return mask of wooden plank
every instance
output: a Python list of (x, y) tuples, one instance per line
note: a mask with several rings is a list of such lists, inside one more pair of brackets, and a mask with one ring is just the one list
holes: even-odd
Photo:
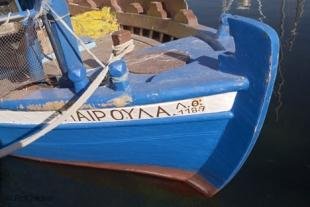
[(198, 27), (192, 27), (188, 25), (177, 22), (171, 19), (163, 19), (161, 18), (144, 15), (131, 14), (125, 13), (117, 13), (117, 18), (120, 24), (123, 25), (131, 26), (146, 29), (155, 31), (169, 35), (175, 37), (180, 38), (197, 34), (199, 31)]
[[(169, 51), (171, 52), (167, 52), (137, 53), (132, 53), (130, 54), (125, 58), (128, 64), (128, 67), (131, 73), (142, 74), (157, 74), (171, 69), (180, 67), (184, 65), (190, 60), (189, 56), (183, 53), (179, 52), (175, 52)], [(144, 67), (147, 65), (149, 67)]]
[[(164, 8), (167, 12), (168, 17), (173, 17), (182, 9), (188, 9), (188, 6), (186, 0), (157, 0), (155, 1), (162, 2)], [(155, 0), (114, 0), (122, 9), (124, 8), (130, 3), (136, 2), (139, 3), (143, 6), (144, 10), (145, 11), (149, 10), (150, 4)]]

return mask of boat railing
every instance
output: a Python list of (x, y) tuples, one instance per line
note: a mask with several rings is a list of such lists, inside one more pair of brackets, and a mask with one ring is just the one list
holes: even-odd
[(73, 0), (69, 0), (69, 4), (71, 8), (71, 14), (74, 15), (91, 10), (98, 9), (104, 6), (110, 6), (116, 13), (117, 18), (121, 28), (125, 30), (128, 30), (137, 35), (153, 39), (160, 42), (166, 42), (178, 39), (184, 37), (199, 34), (203, 26), (199, 24), (196, 16), (192, 10), (188, 9), (187, 2), (182, 0), (174, 1), (167, 0), (165, 1), (159, 1), (143, 0), (139, 1), (125, 0), (104, 0), (100, 1), (80, 0), (79, 1)]

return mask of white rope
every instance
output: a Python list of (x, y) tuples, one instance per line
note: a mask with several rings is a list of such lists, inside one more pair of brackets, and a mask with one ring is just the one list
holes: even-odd
[[(1, 26), (9, 24), (11, 20), (12, 16), (12, 12), (9, 12), (7, 16), (6, 20)], [(21, 20), (18, 22), (24, 22), (28, 20), (30, 18), (31, 14), (30, 10), (27, 9), (26, 11), (27, 13), (25, 17)]]
[(56, 22), (61, 20), (59, 19), (63, 19), (70, 16), (70, 13), (68, 13), (62, 16), (58, 16), (57, 18), (54, 18), (54, 20), (49, 20), (52, 22)]
[[(78, 99), (65, 111), (61, 113), (57, 112), (51, 116), (57, 116), (52, 118), (50, 122), (43, 127), (42, 129), (35, 133), (3, 148), (0, 151), (0, 158), (4, 157), (15, 152), (16, 151), (25, 147), (38, 140), (51, 131), (56, 128), (60, 125), (67, 119), (76, 111), (81, 108), (84, 104), (93, 94), (100, 85), (105, 78), (108, 72), (108, 66), (104, 65), (89, 49), (84, 43), (72, 30), (59, 16), (50, 6), (50, 5), (46, 4), (46, 5), (56, 18), (59, 18), (59, 22), (76, 38), (85, 49), (103, 69), (100, 72)], [(108, 64), (122, 57), (134, 48), (128, 43), (123, 45), (125, 47), (117, 47), (118, 50), (124, 51), (117, 56), (115, 56), (112, 54), (110, 58)]]
[(112, 46), (112, 48), (114, 56), (120, 57), (118, 56), (120, 55), (125, 51), (123, 50), (127, 50), (129, 51), (125, 53), (131, 52), (134, 48), (135, 47), (133, 39), (130, 40), (122, 44), (116, 46)]
[(29, 19), (31, 14), (30, 12), (31, 11), (27, 9), (26, 12), (27, 10), (27, 16), (20, 21), (21, 22), (25, 22)]
[(2, 24), (4, 25), (8, 24), (10, 21), (12, 12), (9, 12), (7, 16), (7, 18), (5, 22)]

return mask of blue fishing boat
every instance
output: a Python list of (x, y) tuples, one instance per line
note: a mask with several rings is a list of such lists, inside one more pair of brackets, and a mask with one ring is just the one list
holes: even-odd
[[(118, 7), (117, 14), (123, 30), (113, 34), (113, 52), (108, 62), (104, 64), (101, 56), (102, 48), (109, 47), (96, 42), (96, 48), (90, 49), (87, 43), (73, 32), (70, 19), (68, 4), (63, 0), (35, 1), (7, 0), (0, 18), (0, 38), (1, 44), (0, 61), (0, 137), (0, 157), (9, 155), (46, 162), (111, 170), (124, 171), (174, 180), (191, 186), (206, 196), (212, 196), (220, 190), (234, 177), (246, 160), (253, 148), (262, 128), (268, 109), (277, 73), (279, 50), (279, 41), (277, 33), (268, 25), (245, 17), (223, 14), (221, 18), (221, 24), (218, 30), (197, 24), (192, 12), (187, 8), (182, 9), (175, 19), (169, 17), (169, 13), (157, 12), (160, 16), (149, 16), (139, 12), (144, 5), (130, 4), (137, 12), (126, 13)], [(40, 28), (44, 29), (52, 47), (52, 52), (58, 63), (54, 70), (60, 69), (59, 75), (53, 75), (45, 67), (53, 60), (44, 53), (38, 33)], [(130, 37), (129, 31), (157, 43), (133, 51), (134, 41)], [(95, 63), (93, 68), (87, 68), (79, 49), (79, 44)], [(157, 3), (148, 7), (155, 7), (159, 12), (162, 8)], [(163, 27), (157, 29), (150, 22)], [(186, 23), (183, 17), (189, 17)]]

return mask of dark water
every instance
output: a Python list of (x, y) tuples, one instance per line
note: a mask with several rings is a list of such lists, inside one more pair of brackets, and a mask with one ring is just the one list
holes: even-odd
[[(282, 45), (281, 66), (276, 87), (266, 122), (259, 140), (252, 154), (238, 175), (225, 189), (212, 199), (207, 199), (195, 194), (189, 189), (180, 186), (173, 182), (164, 184), (155, 178), (147, 177), (143, 178), (125, 173), (103, 172), (98, 170), (67, 167), (57, 167), (52, 165), (9, 158), (1, 160), (0, 176), (0, 206), (131, 206), (135, 207), (144, 206), (183, 206), (238, 207), (287, 206), (306, 207), (310, 206), (310, 103), (310, 1), (304, 0), (268, 0), (260, 1), (252, 0), (250, 9), (245, 10), (237, 9), (242, 2), (241, 0), (233, 2), (230, 12), (262, 20), (276, 28), (281, 37)], [(216, 27), (223, 7), (223, 2), (219, 0), (191, 0), (190, 5), (199, 17), (200, 22), (209, 26)]]

